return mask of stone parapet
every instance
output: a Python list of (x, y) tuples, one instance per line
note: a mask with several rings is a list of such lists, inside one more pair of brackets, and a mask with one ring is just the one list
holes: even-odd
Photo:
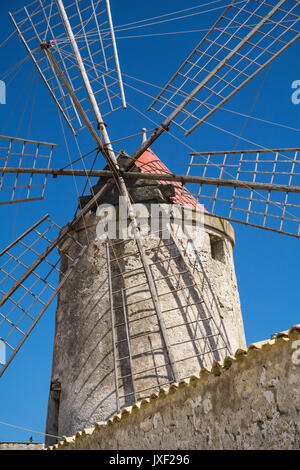
[(279, 450), (300, 448), (300, 325), (296, 325), (287, 331), (273, 335), (271, 340), (252, 344), (246, 349), (238, 349), (234, 356), (226, 357), (222, 363), (214, 363), (210, 369), (202, 369), (199, 374), (162, 389), (147, 399), (126, 408), (106, 422), (98, 423), (93, 427), (79, 431), (75, 436), (66, 438), (49, 450), (80, 450), (91, 449), (104, 450), (185, 449), (189, 450), (228, 449), (236, 450), (241, 449)]

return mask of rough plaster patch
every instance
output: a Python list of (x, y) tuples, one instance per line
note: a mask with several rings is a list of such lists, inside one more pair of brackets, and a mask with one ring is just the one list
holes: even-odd
[(274, 403), (275, 399), (274, 401), (274, 393), (272, 391), (268, 390), (266, 390), (265, 392), (264, 390), (264, 395), (266, 399), (269, 404)]
[(298, 384), (299, 380), (299, 375), (297, 374), (292, 374), (289, 378), (288, 380), (288, 384), (291, 385)]
[(153, 427), (152, 418), (150, 417), (148, 417), (145, 421), (141, 422), (140, 425), (141, 430), (145, 432), (149, 432)]
[(202, 401), (202, 399), (201, 395), (197, 395), (199, 396), (192, 398), (194, 399), (188, 398), (190, 399), (186, 400), (186, 405), (189, 405), (187, 406), (193, 408), (191, 409), (197, 408), (199, 407)]
[(266, 369), (264, 365), (262, 372), (260, 376), (260, 380), (259, 381), (261, 385), (265, 385), (266, 377)]
[(293, 341), (291, 346), (294, 351), (292, 355), (292, 361), (294, 365), (300, 365), (300, 340), (295, 340), (297, 341)]
[(203, 402), (203, 410), (205, 414), (209, 413), (212, 409), (212, 403), (210, 397), (206, 398)]
[(158, 411), (153, 417), (153, 425), (155, 429), (160, 425), (164, 424), (163, 423), (163, 421), (160, 413)]

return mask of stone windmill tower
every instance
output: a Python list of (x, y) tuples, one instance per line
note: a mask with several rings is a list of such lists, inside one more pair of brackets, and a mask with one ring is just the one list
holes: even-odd
[[(104, 420), (123, 407), (149, 395), (165, 384), (187, 377), (245, 345), (245, 341), (233, 260), (234, 232), (229, 220), (299, 237), (299, 218), (290, 212), (300, 207), (294, 197), (300, 190), (297, 184), (298, 149), (260, 149), (255, 151), (197, 152), (192, 155), (187, 175), (173, 175), (149, 148), (174, 123), (189, 134), (207, 119), (263, 69), (299, 38), (299, 2), (287, 0), (265, 2), (250, 0), (241, 5), (234, 0), (149, 107), (166, 119), (142, 143), (132, 155), (114, 150), (103, 117), (126, 104), (113, 27), (109, 1), (59, 0), (49, 2), (37, 0), (11, 17), (20, 37), (52, 96), (74, 135), (85, 126), (97, 145), (96, 158), (100, 152), (108, 164), (104, 171), (92, 168), (82, 170), (50, 169), (50, 159), (54, 144), (5, 137), (7, 143), (5, 165), (1, 168), (2, 180), (10, 174), (16, 175), (11, 202), (20, 186), (19, 175), (29, 177), (24, 200), (29, 200), (34, 178), (43, 175), (83, 177), (99, 177), (98, 183), (90, 188), (92, 195), (80, 197), (78, 213), (62, 230), (47, 214), (0, 253), (4, 257), (1, 308), (2, 340), (10, 351), (8, 361), (0, 366), (2, 375), (53, 299), (57, 297), (56, 325), (53, 364), (46, 433), (52, 436), (69, 435), (94, 422)], [(46, 167), (38, 165), (41, 147), (51, 148)], [(184, 187), (186, 183), (196, 184), (198, 189), (193, 195)], [(12, 168), (11, 156), (18, 158), (18, 163)], [(34, 157), (29, 167), (24, 164), (28, 157)]]
[[(129, 188), (129, 193), (136, 202), (133, 207), (142, 213), (139, 218), (143, 248), (154, 286), (151, 290), (142, 257), (135, 240), (120, 233), (120, 226), (131, 225), (128, 216), (119, 203), (116, 190), (105, 195), (105, 205), (99, 205), (98, 210), (90, 212), (74, 229), (73, 235), (77, 242), (62, 242), (60, 248), (63, 270), (67, 269), (68, 257), (73, 257), (79, 243), (84, 245), (88, 238), (88, 248), (58, 296), (53, 366), (46, 433), (52, 435), (72, 435), (79, 429), (107, 419), (124, 407), (150, 395), (160, 387), (191, 375), (201, 368), (223, 358), (239, 348), (246, 347), (233, 259), (234, 231), (227, 221), (211, 217), (179, 182), (176, 186), (143, 179), (143, 173), (152, 174), (156, 172), (168, 173), (167, 169), (151, 150), (147, 150), (136, 163), (136, 170), (140, 170), (140, 177)], [(109, 241), (99, 235), (97, 227), (111, 224), (112, 231)], [(186, 226), (182, 231), (182, 206), (185, 206)]]

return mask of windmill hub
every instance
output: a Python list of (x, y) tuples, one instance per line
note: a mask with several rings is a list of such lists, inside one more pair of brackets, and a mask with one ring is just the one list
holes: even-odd
[(50, 49), (52, 47), (52, 43), (50, 40), (44, 43), (41, 43), (40, 46), (41, 49)]

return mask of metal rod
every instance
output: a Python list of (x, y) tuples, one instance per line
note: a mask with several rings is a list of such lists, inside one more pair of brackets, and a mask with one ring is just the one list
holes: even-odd
[(35, 66), (39, 72), (41, 76), (51, 95), (59, 109), (62, 114), (67, 122), (73, 134), (76, 135), (76, 134), (65, 113), (48, 83), (38, 63), (27, 44), (20, 30), (11, 13), (9, 11), (9, 15), (17, 31), (19, 36), (32, 60), (33, 60)]
[[(276, 12), (285, 2), (285, 0), (280, 0), (272, 9), (244, 38), (244, 39), (237, 44), (227, 55), (224, 59), (219, 62), (215, 67), (194, 89), (172, 112), (146, 141), (141, 144), (141, 145), (132, 156), (134, 160), (138, 159), (160, 136), (164, 131), (168, 131), (169, 126), (178, 115), (192, 100), (199, 92), (218, 72), (225, 64), (229, 62), (232, 57), (246, 44), (248, 40), (252, 38), (255, 34)], [(291, 44), (297, 40), (300, 35), (299, 33), (292, 42), (288, 44), (271, 59), (266, 62), (259, 70), (260, 71), (270, 63)], [(230, 94), (228, 98), (223, 100), (221, 104), (215, 107), (207, 114), (206, 118), (210, 115), (224, 103), (239, 89), (243, 86), (239, 86), (237, 90)], [(196, 124), (185, 134), (188, 135), (205, 119), (203, 119)], [(243, 85), (252, 79), (255, 74), (252, 74)], [(183, 66), (179, 69), (181, 70)]]
[(92, 126), (92, 125), (75, 94), (71, 86), (66, 78), (63, 73), (58, 63), (55, 58), (50, 49), (51, 44), (47, 43), (42, 45), (42, 47), (45, 51), (46, 54), (50, 61), (53, 65), (57, 73), (61, 79), (63, 83), (71, 97), (78, 111), (89, 131), (96, 142), (102, 153), (104, 154), (104, 148), (100, 138)]
[[(222, 186), (242, 188), (248, 189), (267, 190), (296, 193), (300, 193), (300, 186), (294, 186), (288, 185), (251, 182), (239, 180), (235, 180), (185, 175), (178, 175), (170, 173), (154, 173), (156, 174), (148, 173), (126, 172), (123, 175), (124, 179), (141, 179), (159, 181), (181, 182), (183, 184), (189, 183)], [(108, 170), (85, 170), (51, 169), (23, 168), (14, 168), (0, 167), (0, 173), (17, 173), (40, 174), (51, 175), (56, 176), (105, 177), (109, 178), (112, 177), (112, 172)]]
[(53, 147), (57, 147), (57, 144), (53, 143), (42, 142), (23, 138), (12, 137), (1, 135), (0, 134), (0, 139), (12, 140), (15, 141), (24, 142), (32, 144), (49, 146)]
[[(52, 36), (53, 40), (55, 40), (55, 35), (52, 28), (50, 23), (50, 19), (48, 20), (44, 7), (41, 0), (39, 0), (44, 16), (48, 26), (48, 28)], [(63, 100), (65, 108), (65, 111), (67, 111), (64, 94), (60, 83), (56, 76), (55, 71), (52, 64), (50, 64), (58, 85), (58, 89), (59, 89), (61, 93), (61, 97)], [(71, 84), (71, 79), (68, 71), (66, 66), (60, 49), (58, 47), (58, 53), (61, 60), (64, 65), (66, 71), (67, 77)], [(73, 108), (81, 128), (82, 124), (79, 117), (75, 106), (73, 102), (72, 101)], [(54, 93), (55, 89), (52, 85), (52, 87)], [(45, 39), (47, 35), (47, 30), (45, 35)], [(37, 36), (39, 35), (36, 32)], [(45, 74), (45, 69), (44, 72)], [(50, 79), (49, 82), (51, 81)]]
[(117, 411), (119, 414), (120, 408), (119, 392), (118, 381), (118, 374), (117, 355), (115, 329), (114, 306), (113, 297), (112, 280), (111, 273), (110, 250), (108, 242), (106, 244), (106, 255), (108, 275), (109, 290), (110, 310), (111, 324), (112, 336), (113, 350), (114, 372), (115, 381), (116, 401), (116, 405)]
[[(185, 272), (180, 272), (164, 276), (165, 277), (155, 278), (154, 279), (155, 283), (156, 282), (171, 278), (175, 276), (179, 276), (188, 272), (189, 271), (183, 271)], [(143, 285), (148, 285), (147, 281), (145, 281), (138, 284), (128, 287), (126, 287), (126, 290), (136, 289), (138, 287), (145, 286)], [(113, 293), (115, 294), (121, 291), (123, 289), (121, 288), (119, 289), (114, 291)]]
[(97, 124), (104, 142), (105, 147), (107, 151), (107, 158), (118, 168), (117, 161), (113, 150), (111, 146), (110, 140), (99, 108), (87, 74), (76, 40), (74, 35), (65, 9), (62, 0), (56, 0), (57, 5), (68, 37), (70, 41), (71, 45), (79, 70), (81, 76), (94, 114), (96, 119)]
[[(181, 341), (171, 344), (172, 347), (177, 346), (188, 343), (192, 343), (196, 341), (205, 340), (205, 339), (214, 337), (219, 336), (219, 333), (213, 333), (215, 334), (210, 334), (210, 335), (186, 339), (188, 340)], [(153, 348), (150, 350), (143, 351), (142, 355), (146, 355), (151, 353), (152, 352), (156, 351), (160, 351), (165, 347), (161, 346), (159, 347)], [(149, 332), (149, 331), (139, 335), (138, 337), (142, 337), (146, 336), (150, 334), (151, 335), (159, 333), (159, 331), (153, 331)], [(128, 356), (119, 359), (119, 362), (123, 360), (128, 359)], [(126, 338), (121, 340), (118, 343), (126, 341)], [(136, 356), (140, 356), (140, 353), (137, 353)], [(170, 329), (174, 327), (169, 327)], [(186, 325), (185, 323), (184, 326)], [(135, 360), (135, 355), (134, 358)]]
[[(205, 121), (218, 109), (224, 104), (242, 88), (254, 78), (259, 72), (263, 70), (277, 58), (281, 54), (289, 47), (297, 41), (300, 36), (299, 32), (294, 38), (277, 52), (268, 60), (264, 64), (259, 67), (257, 71), (252, 74), (240, 85), (225, 98), (215, 107), (210, 111), (201, 119), (185, 133), (186, 136), (190, 135), (195, 129), (199, 127), (201, 123)], [(273, 15), (279, 7), (277, 4), (273, 9), (261, 22), (263, 24), (266, 22), (265, 19)], [(250, 32), (246, 38), (253, 36)], [(283, 4), (285, 0), (279, 3)], [(256, 31), (259, 28), (255, 28)]]
[[(57, 245), (62, 238), (62, 237), (66, 235), (70, 229), (68, 224), (61, 232), (48, 246), (35, 261), (16, 281), (13, 285), (3, 296), (0, 300), (0, 307), (8, 300), (21, 284), (23, 284), (25, 280), (29, 277), (31, 273), (33, 273), (37, 266), (39, 266), (41, 263), (47, 256)], [(30, 233), (30, 228), (29, 231)]]
[[(54, 291), (49, 299), (28, 330), (18, 345), (15, 349), (13, 353), (0, 372), (0, 377), (1, 377), (9, 365), (12, 361), (19, 350), (24, 343), (31, 332), (38, 322), (58, 293), (63, 285), (70, 275), (77, 263), (79, 259), (86, 249), (86, 247), (83, 247), (77, 258), (74, 263), (68, 271), (61, 282), (59, 284), (56, 290)], [(4, 303), (2, 301), (1, 305)]]
[[(177, 306), (173, 308), (166, 310), (165, 310), (161, 313), (168, 313), (171, 311), (178, 310), (182, 310), (186, 308), (189, 308), (196, 305), (203, 303), (203, 301), (198, 301), (200, 302), (189, 303), (189, 304)], [(130, 319), (128, 320), (128, 324), (143, 321), (154, 316), (156, 314), (154, 313), (141, 317), (143, 318), (136, 318)], [(179, 325), (177, 324), (173, 326), (167, 327), (167, 329), (176, 328), (180, 326), (183, 326), (199, 322), (198, 318), (189, 322), (185, 322), (185, 323)], [(199, 321), (206, 321), (211, 319), (213, 317), (209, 316), (211, 317), (200, 318), (202, 319)], [(121, 322), (116, 325), (115, 324), (116, 328), (123, 326), (125, 324)]]
[(21, 240), (45, 220), (50, 216), (47, 214), (42, 218), (26, 231), (21, 235), (7, 247), (3, 250), (0, 253), (0, 257), (4, 254), (9, 250)]
[(85, 88), (87, 92), (89, 100), (98, 123), (99, 125), (102, 121), (102, 117), (91, 86), (80, 52), (74, 35), (62, 0), (56, 0), (56, 3), (67, 35), (70, 41), (71, 46), (79, 69), (80, 74), (84, 83)]
[[(245, 225), (266, 230), (276, 233), (289, 236), (300, 239), (300, 234), (298, 230), (298, 234), (293, 233), (281, 230), (273, 229), (275, 228), (264, 226), (263, 228), (261, 225), (252, 223), (237, 219), (233, 218), (234, 217), (231, 218), (210, 213), (209, 215), (210, 217), (221, 218), (228, 221)], [(292, 219), (288, 219), (292, 221), (294, 220)], [(278, 218), (280, 218), (279, 215)], [(260, 214), (263, 215), (265, 214)]]
[(127, 107), (126, 102), (123, 84), (120, 67), (118, 53), (115, 36), (111, 13), (110, 2), (109, 0), (106, 0), (106, 4), (111, 35), (115, 57), (115, 59), (120, 88), (123, 107), (125, 108)]
[[(152, 109), (153, 107), (160, 98), (172, 83), (173, 81), (176, 77), (178, 72), (181, 72), (185, 65), (193, 56), (194, 55), (194, 51), (192, 51), (188, 58), (183, 63), (178, 70), (171, 78), (167, 84), (164, 87), (148, 108), (148, 110)], [(229, 11), (236, 1), (237, 0), (233, 0), (230, 5), (226, 8), (222, 14), (212, 26), (206, 35), (203, 37), (194, 50), (198, 50), (200, 47), (210, 35), (215, 29), (222, 19), (227, 13)]]
[[(135, 232), (135, 240), (140, 257), (142, 265), (138, 270), (143, 270), (145, 274), (150, 293), (150, 297), (147, 299), (143, 299), (143, 303), (147, 300), (152, 301), (153, 305), (156, 315), (163, 343), (165, 347), (173, 377), (174, 380), (176, 381), (179, 376), (176, 366), (173, 366), (175, 359), (174, 355), (170, 348), (170, 344), (164, 319), (162, 313), (161, 306), (159, 301), (159, 297), (157, 293), (155, 282), (146, 254), (146, 253), (141, 240)], [(124, 308), (124, 304), (127, 307), (132, 304), (126, 304), (124, 298), (122, 304), (122, 305), (113, 307), (115, 310), (120, 308)], [(135, 301), (133, 304), (139, 303), (141, 301)], [(121, 276), (129, 273), (122, 273), (121, 271)]]
[[(198, 353), (191, 356), (181, 358), (176, 360), (175, 362), (177, 363), (186, 361), (196, 357), (203, 356), (207, 354), (211, 354), (218, 351), (225, 349), (227, 348), (225, 347), (220, 347), (218, 348), (209, 350)], [(154, 368), (156, 367), (151, 367), (151, 368), (134, 373), (133, 375), (139, 375), (144, 374), (151, 371), (156, 369)], [(160, 368), (161, 369), (168, 366), (170, 364), (168, 363), (163, 363), (165, 364), (158, 365), (156, 368)], [(145, 390), (138, 390), (139, 394), (140, 393), (147, 389), (143, 389)], [(151, 387), (149, 387), (149, 389), (157, 387), (154, 385)], [(129, 376), (121, 376), (122, 379), (127, 377)], [(163, 349), (163, 348), (164, 347), (160, 348)]]
[[(135, 236), (138, 236), (138, 228), (126, 185), (123, 178), (120, 173), (119, 166), (111, 146), (109, 137), (104, 124), (99, 123), (104, 145), (102, 144), (101, 140), (96, 132), (72, 89), (55, 58), (50, 50), (51, 44), (43, 44), (46, 53), (60, 77), (66, 88), (73, 100), (75, 105), (94, 139), (98, 145), (99, 149), (105, 158), (112, 173), (121, 195), (125, 197), (126, 202), (128, 209), (128, 215), (132, 222), (133, 223)], [(103, 189), (104, 194), (108, 188), (105, 184), (105, 189)]]
[(139, 250), (142, 261), (144, 266), (144, 270), (148, 281), (152, 299), (153, 303), (157, 316), (157, 318), (161, 332), (162, 338), (165, 345), (171, 368), (174, 380), (177, 381), (179, 376), (177, 368), (175, 365), (175, 358), (171, 349), (166, 327), (161, 308), (155, 284), (149, 264), (146, 259), (146, 256), (143, 249), (142, 243), (140, 239), (136, 239), (137, 246)]
[[(193, 269), (192, 269), (191, 265), (187, 261), (183, 253), (180, 248), (176, 239), (172, 233), (170, 231), (170, 235), (180, 255), (182, 260), (189, 271), (192, 278), (194, 277)], [(212, 321), (220, 335), (223, 341), (225, 346), (228, 350), (231, 355), (232, 353), (229, 343), (224, 336), (222, 330), (216, 322), (213, 316), (212, 317)]]
[(286, 148), (268, 149), (264, 148), (245, 150), (233, 150), (206, 152), (190, 152), (189, 155), (192, 156), (211, 155), (238, 154), (261, 153), (291, 152), (299, 151), (300, 149), (292, 147), (293, 148)]
[[(124, 320), (126, 335), (126, 340), (128, 348), (128, 356), (131, 373), (133, 374), (133, 363), (131, 350), (131, 346), (129, 329), (129, 325), (127, 313), (125, 298), (124, 289), (122, 289), (122, 296), (123, 310)], [(133, 379), (132, 381), (132, 386), (133, 390), (132, 393), (134, 401), (135, 403), (136, 399), (136, 389), (135, 384)], [(119, 361), (121, 360), (120, 358)]]

